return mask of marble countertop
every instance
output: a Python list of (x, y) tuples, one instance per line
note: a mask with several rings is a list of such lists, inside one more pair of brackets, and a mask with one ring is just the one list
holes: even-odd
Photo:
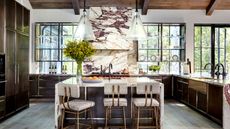
[[(105, 87), (103, 86), (107, 83), (126, 83), (131, 87), (135, 86), (137, 83), (144, 82), (148, 82), (161, 84), (163, 85), (162, 83), (158, 82), (153, 79), (152, 79), (145, 77), (135, 78), (137, 77), (123, 77), (125, 78), (117, 79), (104, 79), (100, 81), (95, 82), (94, 83), (92, 79), (92, 82), (85, 83), (87, 82), (80, 81), (78, 84), (83, 87)], [(75, 77), (71, 77), (71, 78), (65, 80), (60, 83), (62, 83), (69, 84), (73, 84), (71, 85), (77, 84), (77, 79)]]

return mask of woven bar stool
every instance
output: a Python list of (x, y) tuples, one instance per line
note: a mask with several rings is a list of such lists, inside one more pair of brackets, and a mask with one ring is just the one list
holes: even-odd
[[(80, 129), (80, 126), (85, 125), (83, 126), (87, 126), (87, 129), (89, 128), (93, 129), (93, 119), (92, 107), (94, 107), (95, 103), (92, 101), (77, 99), (75, 99), (80, 97), (80, 90), (79, 86), (73, 85), (69, 85), (63, 84), (58, 87), (58, 93), (60, 100), (61, 104), (60, 107), (62, 111), (61, 116), (61, 129), (64, 129), (64, 121), (65, 115), (66, 113), (73, 114), (75, 115), (76, 119), (75, 123), (75, 127), (76, 129)], [(91, 125), (82, 123), (80, 123), (80, 114), (86, 113), (84, 112), (88, 112), (90, 113), (91, 121)]]
[[(136, 89), (136, 93), (139, 95), (145, 95), (145, 98), (134, 98), (133, 100), (134, 114), (134, 118), (136, 118), (136, 129), (145, 128), (153, 128), (160, 129), (159, 122), (160, 124), (160, 98), (161, 88), (159, 85), (150, 83), (138, 83)], [(152, 119), (152, 125), (140, 125), (140, 119), (141, 111), (146, 111), (150, 112)], [(154, 97), (155, 96), (157, 97)]]
[(126, 117), (125, 112), (127, 105), (127, 99), (125, 98), (120, 98), (120, 95), (127, 95), (127, 83), (107, 83), (109, 84), (105, 84), (104, 91), (105, 96), (107, 96), (107, 98), (104, 98), (105, 114), (105, 129), (108, 129), (108, 127), (112, 127), (113, 126), (108, 126), (108, 123), (109, 119), (112, 119), (112, 110), (119, 109), (117, 110), (122, 110), (123, 114), (123, 126), (115, 126), (118, 127), (126, 129)]

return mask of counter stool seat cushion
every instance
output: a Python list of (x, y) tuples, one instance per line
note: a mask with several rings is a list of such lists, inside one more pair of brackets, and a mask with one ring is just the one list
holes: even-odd
[[(150, 106), (154, 107), (155, 106), (159, 106), (159, 102), (155, 99), (152, 99), (152, 105), (151, 102), (151, 98), (147, 98), (147, 102), (145, 98), (134, 98), (133, 101), (134, 105), (138, 107)], [(146, 105), (145, 103), (146, 101)]]
[[(125, 98), (119, 98), (119, 101), (118, 100), (118, 98), (114, 98), (114, 105), (113, 103), (113, 99), (111, 98), (104, 98), (104, 106), (121, 106), (127, 106), (127, 99)], [(119, 105), (118, 105), (118, 101), (119, 103)]]
[[(80, 111), (93, 107), (95, 104), (95, 102), (86, 100), (81, 100), (76, 99), (69, 101), (69, 104), (70, 110)], [(66, 103), (68, 102), (64, 103), (65, 107), (68, 109), (68, 104)], [(64, 106), (62, 105), (61, 104), (61, 108), (64, 109)]]

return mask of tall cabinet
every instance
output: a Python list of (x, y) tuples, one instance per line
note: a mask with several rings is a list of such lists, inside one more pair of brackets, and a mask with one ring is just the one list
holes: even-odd
[(17, 112), (17, 111), (29, 106), (28, 88), (29, 86), (29, 50), (29, 27), (30, 11), (18, 3), (13, 0), (1, 0), (4, 1), (5, 7), (4, 17), (5, 21), (5, 33), (4, 35), (5, 39), (3, 44), (4, 44), (6, 60), (6, 81), (7, 79), (5, 96), (6, 100), (5, 111), (5, 116), (7, 116), (13, 113)]

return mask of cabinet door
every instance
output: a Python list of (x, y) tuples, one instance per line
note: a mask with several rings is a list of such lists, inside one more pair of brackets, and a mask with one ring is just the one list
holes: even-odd
[(29, 97), (34, 97), (38, 95), (38, 76), (34, 75), (34, 77), (32, 74), (29, 78)]
[(17, 59), (16, 67), (17, 71), (15, 92), (16, 98), (16, 108), (19, 108), (28, 105), (29, 101), (28, 91), (29, 87), (29, 51), (29, 37), (22, 35), (18, 33), (17, 34), (17, 40), (16, 45), (17, 49), (16, 50), (16, 61)]
[(4, 26), (5, 28), (4, 24), (5, 26), (4, 19), (4, 6), (5, 8), (4, 4), (4, 0), (1, 0), (0, 3), (0, 53), (4, 53)]
[(163, 78), (162, 76), (162, 81), (164, 84), (164, 92), (165, 98), (169, 98), (172, 97), (172, 77), (170, 76), (164, 76)]
[(15, 91), (14, 92), (15, 84), (15, 53), (14, 55), (15, 49), (15, 44), (14, 46), (15, 38), (15, 32), (7, 30), (6, 33), (6, 65), (6, 78), (7, 82), (6, 85), (6, 113), (10, 113), (14, 111), (15, 109)]
[(207, 95), (203, 93), (199, 92), (197, 92), (197, 108), (205, 112), (207, 111)]
[(223, 110), (223, 87), (213, 85), (209, 85), (208, 96), (209, 96), (208, 103), (208, 114), (209, 114), (218, 120), (218, 122), (222, 123), (220, 122), (222, 122)]
[(196, 98), (197, 100), (196, 95), (196, 90), (192, 89), (193, 88), (188, 88), (189, 96), (189, 104), (195, 107), (196, 107)]

